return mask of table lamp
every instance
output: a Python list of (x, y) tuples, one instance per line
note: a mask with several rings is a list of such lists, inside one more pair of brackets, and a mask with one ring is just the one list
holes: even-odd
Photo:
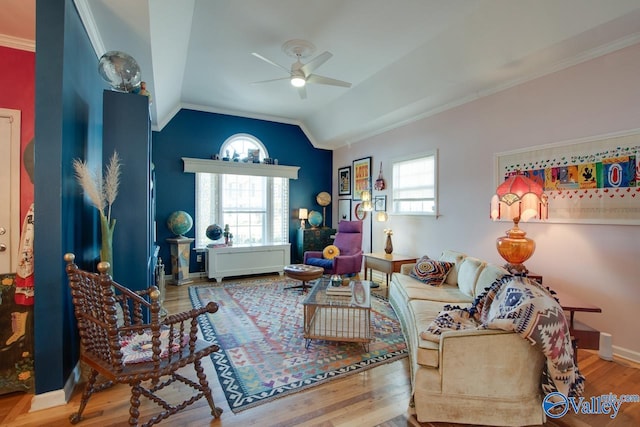
[(499, 237), (496, 241), (498, 253), (508, 262), (504, 267), (513, 274), (526, 274), (528, 271), (523, 263), (532, 256), (535, 250), (535, 242), (531, 239), (526, 237), (526, 233), (518, 227), (520, 221), (527, 221), (532, 218), (543, 219), (548, 219), (548, 199), (541, 185), (526, 176), (518, 170), (514, 175), (510, 176), (496, 189), (496, 193), (491, 200), (491, 210), (490, 215), (493, 220), (502, 219), (512, 219), (515, 226), (506, 232), (506, 236)]
[(305, 228), (305, 220), (308, 219), (308, 209), (304, 208), (300, 208), (298, 211), (298, 219), (300, 219), (300, 228)]

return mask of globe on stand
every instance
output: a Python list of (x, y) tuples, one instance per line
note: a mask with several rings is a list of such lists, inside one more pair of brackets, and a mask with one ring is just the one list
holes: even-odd
[(319, 212), (315, 211), (311, 211), (308, 215), (308, 220), (312, 228), (316, 228), (322, 224), (323, 218), (322, 214)]
[(193, 219), (187, 212), (183, 211), (175, 211), (168, 216), (167, 222), (167, 226), (170, 231), (175, 235), (179, 237), (184, 237), (185, 234), (190, 231), (193, 225)]
[(211, 240), (215, 241), (220, 239), (221, 238), (223, 234), (223, 230), (220, 226), (216, 224), (213, 224), (208, 226), (205, 233), (207, 237)]

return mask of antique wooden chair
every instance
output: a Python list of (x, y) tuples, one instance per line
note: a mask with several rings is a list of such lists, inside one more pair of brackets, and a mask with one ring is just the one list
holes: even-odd
[[(207, 380), (200, 360), (218, 350), (219, 346), (208, 343), (197, 338), (197, 318), (200, 314), (217, 312), (218, 305), (212, 302), (204, 307), (160, 318), (159, 290), (154, 286), (146, 290), (134, 292), (114, 281), (108, 273), (109, 264), (105, 262), (98, 263), (99, 274), (80, 270), (74, 262), (75, 254), (68, 253), (64, 257), (82, 348), (80, 359), (91, 369), (78, 412), (70, 416), (71, 423), (75, 424), (82, 420), (82, 414), (92, 394), (117, 383), (128, 384), (131, 388), (129, 426), (137, 426), (140, 413), (140, 395), (144, 396), (161, 407), (163, 411), (149, 419), (143, 426), (151, 426), (183, 409), (203, 397), (207, 400), (213, 417), (219, 417), (223, 410), (215, 406)], [(193, 388), (193, 392), (185, 396), (184, 386), (180, 384), (180, 390), (175, 393), (185, 400), (177, 404), (170, 404), (156, 393), (175, 381)], [(178, 369), (192, 363), (199, 383), (177, 373)], [(101, 384), (95, 383), (99, 374), (107, 380)]]

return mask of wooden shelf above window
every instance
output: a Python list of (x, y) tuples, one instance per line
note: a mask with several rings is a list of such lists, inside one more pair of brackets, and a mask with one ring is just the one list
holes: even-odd
[(258, 163), (247, 163), (216, 160), (189, 158), (183, 157), (184, 167), (184, 172), (195, 173), (204, 173), (225, 174), (244, 175), (274, 177), (280, 177), (292, 179), (297, 179), (299, 167), (295, 166), (274, 165)]

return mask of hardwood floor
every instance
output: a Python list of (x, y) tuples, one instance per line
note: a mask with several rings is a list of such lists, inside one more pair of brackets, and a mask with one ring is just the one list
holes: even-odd
[[(159, 425), (184, 426), (331, 426), (436, 427), (453, 427), (459, 425), (447, 423), (419, 423), (407, 412), (410, 393), (410, 386), (408, 378), (408, 359), (404, 359), (335, 381), (235, 414), (229, 409), (210, 360), (206, 358), (204, 366), (214, 393), (214, 400), (224, 411), (220, 419), (212, 418), (206, 402), (201, 400)], [(587, 378), (585, 398), (606, 394), (640, 394), (640, 366), (622, 359), (609, 362), (600, 359), (596, 352), (580, 350), (578, 356), (580, 369)], [(28, 412), (32, 395), (20, 393), (0, 396), (0, 426), (43, 426), (54, 427), (70, 425), (68, 418), (78, 407), (82, 390), (76, 390), (67, 405), (30, 413)], [(84, 420), (78, 425), (85, 427), (127, 426), (129, 402), (129, 387), (119, 385), (94, 395), (88, 404)], [(617, 416), (613, 419), (606, 415), (576, 415), (571, 412), (557, 420), (548, 420), (545, 425), (551, 427), (623, 427), (640, 425), (640, 403), (623, 403)], [(191, 308), (186, 287), (167, 286), (165, 307), (172, 313)], [(156, 413), (156, 407), (143, 401), (141, 416)], [(182, 390), (176, 389), (172, 393), (179, 394)], [(201, 282), (193, 285), (207, 285)], [(383, 288), (376, 292), (385, 292)]]

